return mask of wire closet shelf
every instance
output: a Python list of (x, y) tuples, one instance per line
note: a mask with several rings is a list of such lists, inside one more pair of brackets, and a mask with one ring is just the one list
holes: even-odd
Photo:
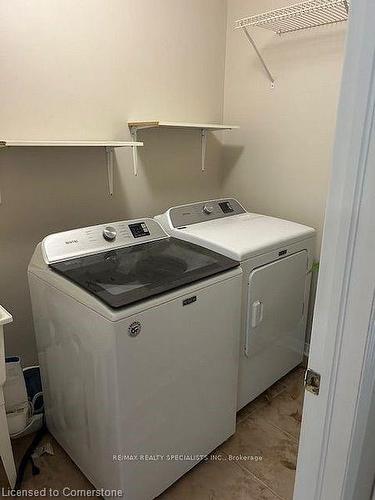
[(270, 30), (280, 35), (306, 29), (342, 22), (348, 20), (349, 4), (349, 0), (309, 0), (304, 2), (245, 18), (236, 21), (235, 28), (242, 29), (253, 26)]

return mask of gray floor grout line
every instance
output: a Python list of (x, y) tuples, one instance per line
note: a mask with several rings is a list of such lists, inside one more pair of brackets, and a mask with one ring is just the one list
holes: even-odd
[[(284, 389), (283, 389), (272, 397), (268, 401), (266, 395), (265, 397), (266, 401), (258, 408), (254, 408), (254, 409), (250, 411), (241, 418), (240, 417), (237, 421), (237, 425), (238, 424), (244, 421), (251, 415), (258, 410), (262, 409), (263, 408), (273, 400), (285, 392), (286, 392), (287, 388), (285, 386)], [(247, 404), (251, 405), (257, 398), (256, 399), (249, 403)]]
[[(275, 496), (281, 500), (286, 500), (285, 498), (281, 496), (276, 492), (267, 484), (260, 479), (259, 477), (236, 461), (232, 462), (237, 466), (254, 480), (263, 486), (267, 489)], [(222, 452), (222, 454), (226, 455), (227, 458), (229, 458), (226, 452)]]
[(263, 409), (267, 404), (267, 402), (266, 402), (258, 408), (255, 408), (248, 413), (246, 414), (241, 418), (237, 420), (237, 424), (238, 424), (246, 420), (257, 411)]
[[(265, 402), (265, 405), (266, 404), (273, 400), (285, 392), (289, 392), (288, 393), (291, 397), (292, 395), (288, 390), (288, 385), (284, 383), (286, 382), (282, 382), (278, 381), (280, 382), (276, 382), (276, 384), (279, 383), (284, 386), (283, 389), (282, 389), (271, 397), (270, 397), (268, 401)], [(258, 398), (254, 398), (256, 399), (251, 402), (247, 404), (250, 404)], [(267, 389), (265, 392), (269, 391), (271, 389)], [(253, 413), (251, 412), (256, 410), (253, 410), (248, 414)], [(294, 374), (294, 371), (291, 373)], [(267, 399), (266, 395), (265, 398)], [(288, 376), (289, 375), (285, 376), (288, 377)], [(303, 382), (302, 385), (303, 387)]]
[(272, 422), (265, 418), (264, 420), (270, 425), (276, 429), (287, 435), (289, 437), (296, 443), (298, 444), (299, 442), (299, 438), (297, 438), (291, 434), (287, 431), (276, 425)]
[[(284, 433), (289, 437), (295, 442), (298, 444), (299, 442), (299, 438), (297, 438), (291, 434), (287, 431), (276, 425), (272, 422), (266, 418), (264, 418), (265, 421), (276, 429)], [(242, 418), (237, 421), (237, 425), (245, 421), (257, 411), (263, 409), (267, 404), (267, 402), (266, 402), (258, 408), (253, 408), (255, 409), (251, 411)], [(282, 394), (286, 391), (287, 391), (287, 387), (286, 386), (283, 390), (270, 399), (270, 401), (272, 401)]]

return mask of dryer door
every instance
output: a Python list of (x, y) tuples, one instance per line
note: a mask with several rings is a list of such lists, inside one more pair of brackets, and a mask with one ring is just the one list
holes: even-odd
[[(245, 338), (245, 355), (249, 358), (260, 360), (264, 371), (260, 378), (269, 386), (284, 375), (302, 360), (305, 334), (305, 288), (307, 276), (308, 256), (306, 251), (302, 251), (255, 269), (251, 273), (249, 277), (247, 316)], [(254, 374), (257, 379), (258, 374)]]

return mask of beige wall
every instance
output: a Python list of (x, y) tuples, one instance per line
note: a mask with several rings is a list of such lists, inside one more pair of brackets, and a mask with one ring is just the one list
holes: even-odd
[(241, 125), (239, 133), (226, 136), (226, 143), (223, 172), (224, 180), (223, 194), (236, 196), (252, 211), (289, 219), (315, 227), (318, 231), (317, 254), (319, 254), (321, 235), (328, 184), (337, 104), (344, 48), (346, 25), (329, 26), (280, 37), (257, 27), (250, 30), (276, 79), (276, 84), (273, 90), (254, 52), (242, 32), (232, 28), (236, 19), (287, 5), (294, 2), (282, 0), (229, 0), (228, 5), (228, 20), (224, 120)]
[[(61, 0), (0, 0), (0, 139), (121, 139), (129, 137), (126, 123), (128, 119), (156, 118), (177, 121), (218, 122), (222, 121), (225, 50), (226, 0)], [(70, 228), (157, 213), (175, 203), (218, 196), (220, 192), (220, 142), (212, 136), (208, 142), (207, 173), (200, 173), (200, 140), (198, 132), (164, 131), (146, 131), (141, 135), (146, 144), (140, 154), (140, 172), (137, 178), (132, 176), (131, 150), (118, 150), (114, 197), (108, 198), (104, 152), (100, 149), (11, 149), (0, 152), (0, 187), (2, 198), (0, 209), (0, 302), (14, 314), (14, 324), (6, 328), (6, 354), (22, 354), (25, 364), (36, 362), (35, 348), (26, 275), (27, 265), (35, 246), (46, 234)]]

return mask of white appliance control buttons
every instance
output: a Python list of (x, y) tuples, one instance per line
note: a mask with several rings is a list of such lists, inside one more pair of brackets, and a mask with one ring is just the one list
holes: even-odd
[[(42, 245), (45, 262), (49, 264), (58, 262), (65, 260), (108, 251), (109, 247), (112, 249), (131, 246), (137, 242), (141, 242), (152, 241), (157, 239), (168, 238), (168, 236), (158, 223), (152, 219), (148, 218), (140, 220), (110, 222), (106, 224), (100, 224), (95, 226), (58, 233), (47, 236), (43, 241)], [(131, 230), (132, 225), (136, 227), (135, 231), (137, 235), (142, 236), (141, 240), (134, 240), (135, 236)], [(200, 204), (200, 214), (203, 219), (201, 211), (202, 204)]]
[(168, 221), (167, 223), (172, 225), (175, 228), (179, 228), (202, 222), (209, 220), (215, 220), (232, 216), (246, 213), (245, 209), (235, 200), (231, 198), (226, 199), (208, 200), (196, 203), (178, 206), (168, 210)]
[(214, 210), (214, 207), (211, 205), (204, 205), (203, 208), (203, 213), (207, 214), (208, 215), (212, 214)]
[(116, 239), (117, 233), (116, 229), (112, 226), (108, 226), (104, 228), (103, 233), (103, 238), (107, 241), (113, 241)]

